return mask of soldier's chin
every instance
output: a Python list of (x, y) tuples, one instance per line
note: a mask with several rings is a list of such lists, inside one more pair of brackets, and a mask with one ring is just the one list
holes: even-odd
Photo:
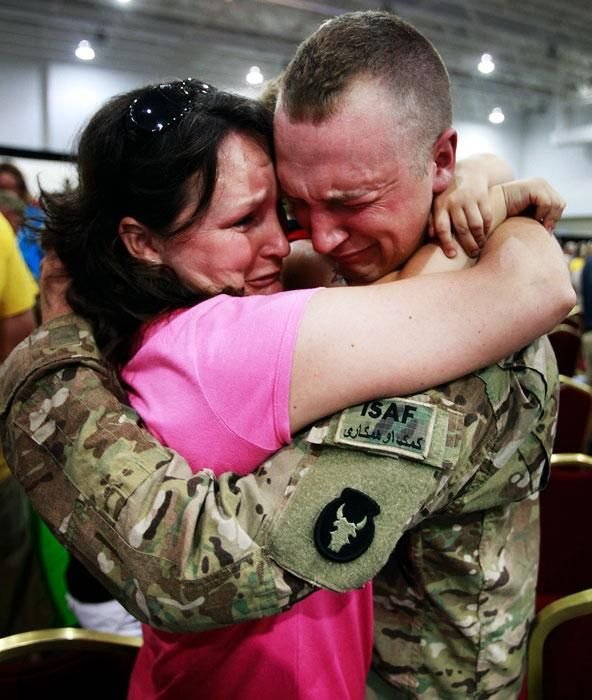
[(382, 271), (369, 267), (364, 267), (360, 266), (354, 267), (349, 267), (337, 266), (337, 273), (350, 285), (362, 285), (371, 284), (379, 280), (383, 275)]

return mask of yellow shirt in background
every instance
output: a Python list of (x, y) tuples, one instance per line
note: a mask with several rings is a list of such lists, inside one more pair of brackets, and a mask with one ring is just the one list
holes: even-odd
[(17, 240), (12, 228), (4, 216), (0, 213), (0, 318), (5, 318), (17, 315), (33, 307), (38, 293), (38, 287), (33, 277), (25, 263), (19, 250)]
[[(34, 306), (38, 290), (36, 283), (21, 255), (13, 229), (4, 216), (0, 213), (0, 318), (7, 318), (20, 314)], [(9, 475), (9, 471), (0, 449), (0, 482)]]

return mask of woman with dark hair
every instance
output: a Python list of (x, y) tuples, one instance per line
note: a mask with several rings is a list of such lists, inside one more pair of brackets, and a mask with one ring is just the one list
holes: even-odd
[[(291, 439), (292, 434), (319, 418), (370, 398), (419, 391), (493, 362), (545, 332), (565, 313), (568, 299), (560, 256), (540, 273), (541, 257), (508, 266), (508, 276), (500, 280), (499, 261), (515, 254), (504, 248), (501, 230), (487, 243), (479, 266), (451, 274), (434, 275), (370, 287), (312, 289), (280, 293), (282, 261), (290, 249), (283, 230), (274, 170), (270, 115), (262, 104), (220, 91), (197, 80), (148, 87), (114, 98), (93, 117), (81, 136), (78, 158), (79, 184), (75, 191), (42, 197), (47, 216), (46, 245), (57, 252), (71, 278), (68, 299), (73, 309), (91, 320), (99, 344), (120, 371), (132, 403), (157, 437), (183, 454), (195, 470), (208, 464), (217, 474), (230, 470), (245, 475)], [(362, 698), (371, 648), (371, 586), (347, 594), (320, 591), (282, 615), (199, 634), (172, 634), (144, 626), (144, 641), (131, 682), (130, 698), (277, 698), (282, 694), (321, 698)], [(522, 320), (512, 337), (506, 331), (508, 315)], [(211, 557), (223, 560), (226, 553), (212, 540)], [(137, 523), (138, 536), (146, 536), (143, 523)]]

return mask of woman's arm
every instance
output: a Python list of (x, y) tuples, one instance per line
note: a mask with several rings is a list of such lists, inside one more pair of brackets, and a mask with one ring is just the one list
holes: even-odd
[(575, 296), (561, 251), (556, 241), (534, 220), (513, 218), (502, 224), (496, 234), (486, 242), (479, 265), (456, 272), (428, 275), (376, 286), (319, 290), (311, 299), (301, 322), (293, 366), (290, 405), (291, 430), (296, 431), (318, 418), (377, 396), (398, 395), (420, 391), (463, 375), (499, 360), (553, 328), (575, 304)]

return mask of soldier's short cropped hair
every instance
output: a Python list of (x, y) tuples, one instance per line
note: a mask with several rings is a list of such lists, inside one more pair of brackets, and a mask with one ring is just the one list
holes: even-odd
[(301, 44), (284, 73), (280, 95), (281, 105), (291, 119), (297, 121), (321, 122), (331, 117), (339, 107), (340, 99), (355, 81), (365, 79), (378, 81), (391, 91), (393, 99), (393, 113), (399, 122), (416, 131), (414, 137), (420, 150), (431, 147), (440, 135), (452, 122), (451, 88), (448, 73), (442, 59), (430, 41), (404, 20), (390, 13), (381, 11), (366, 11), (345, 14), (323, 23), (317, 31)]

